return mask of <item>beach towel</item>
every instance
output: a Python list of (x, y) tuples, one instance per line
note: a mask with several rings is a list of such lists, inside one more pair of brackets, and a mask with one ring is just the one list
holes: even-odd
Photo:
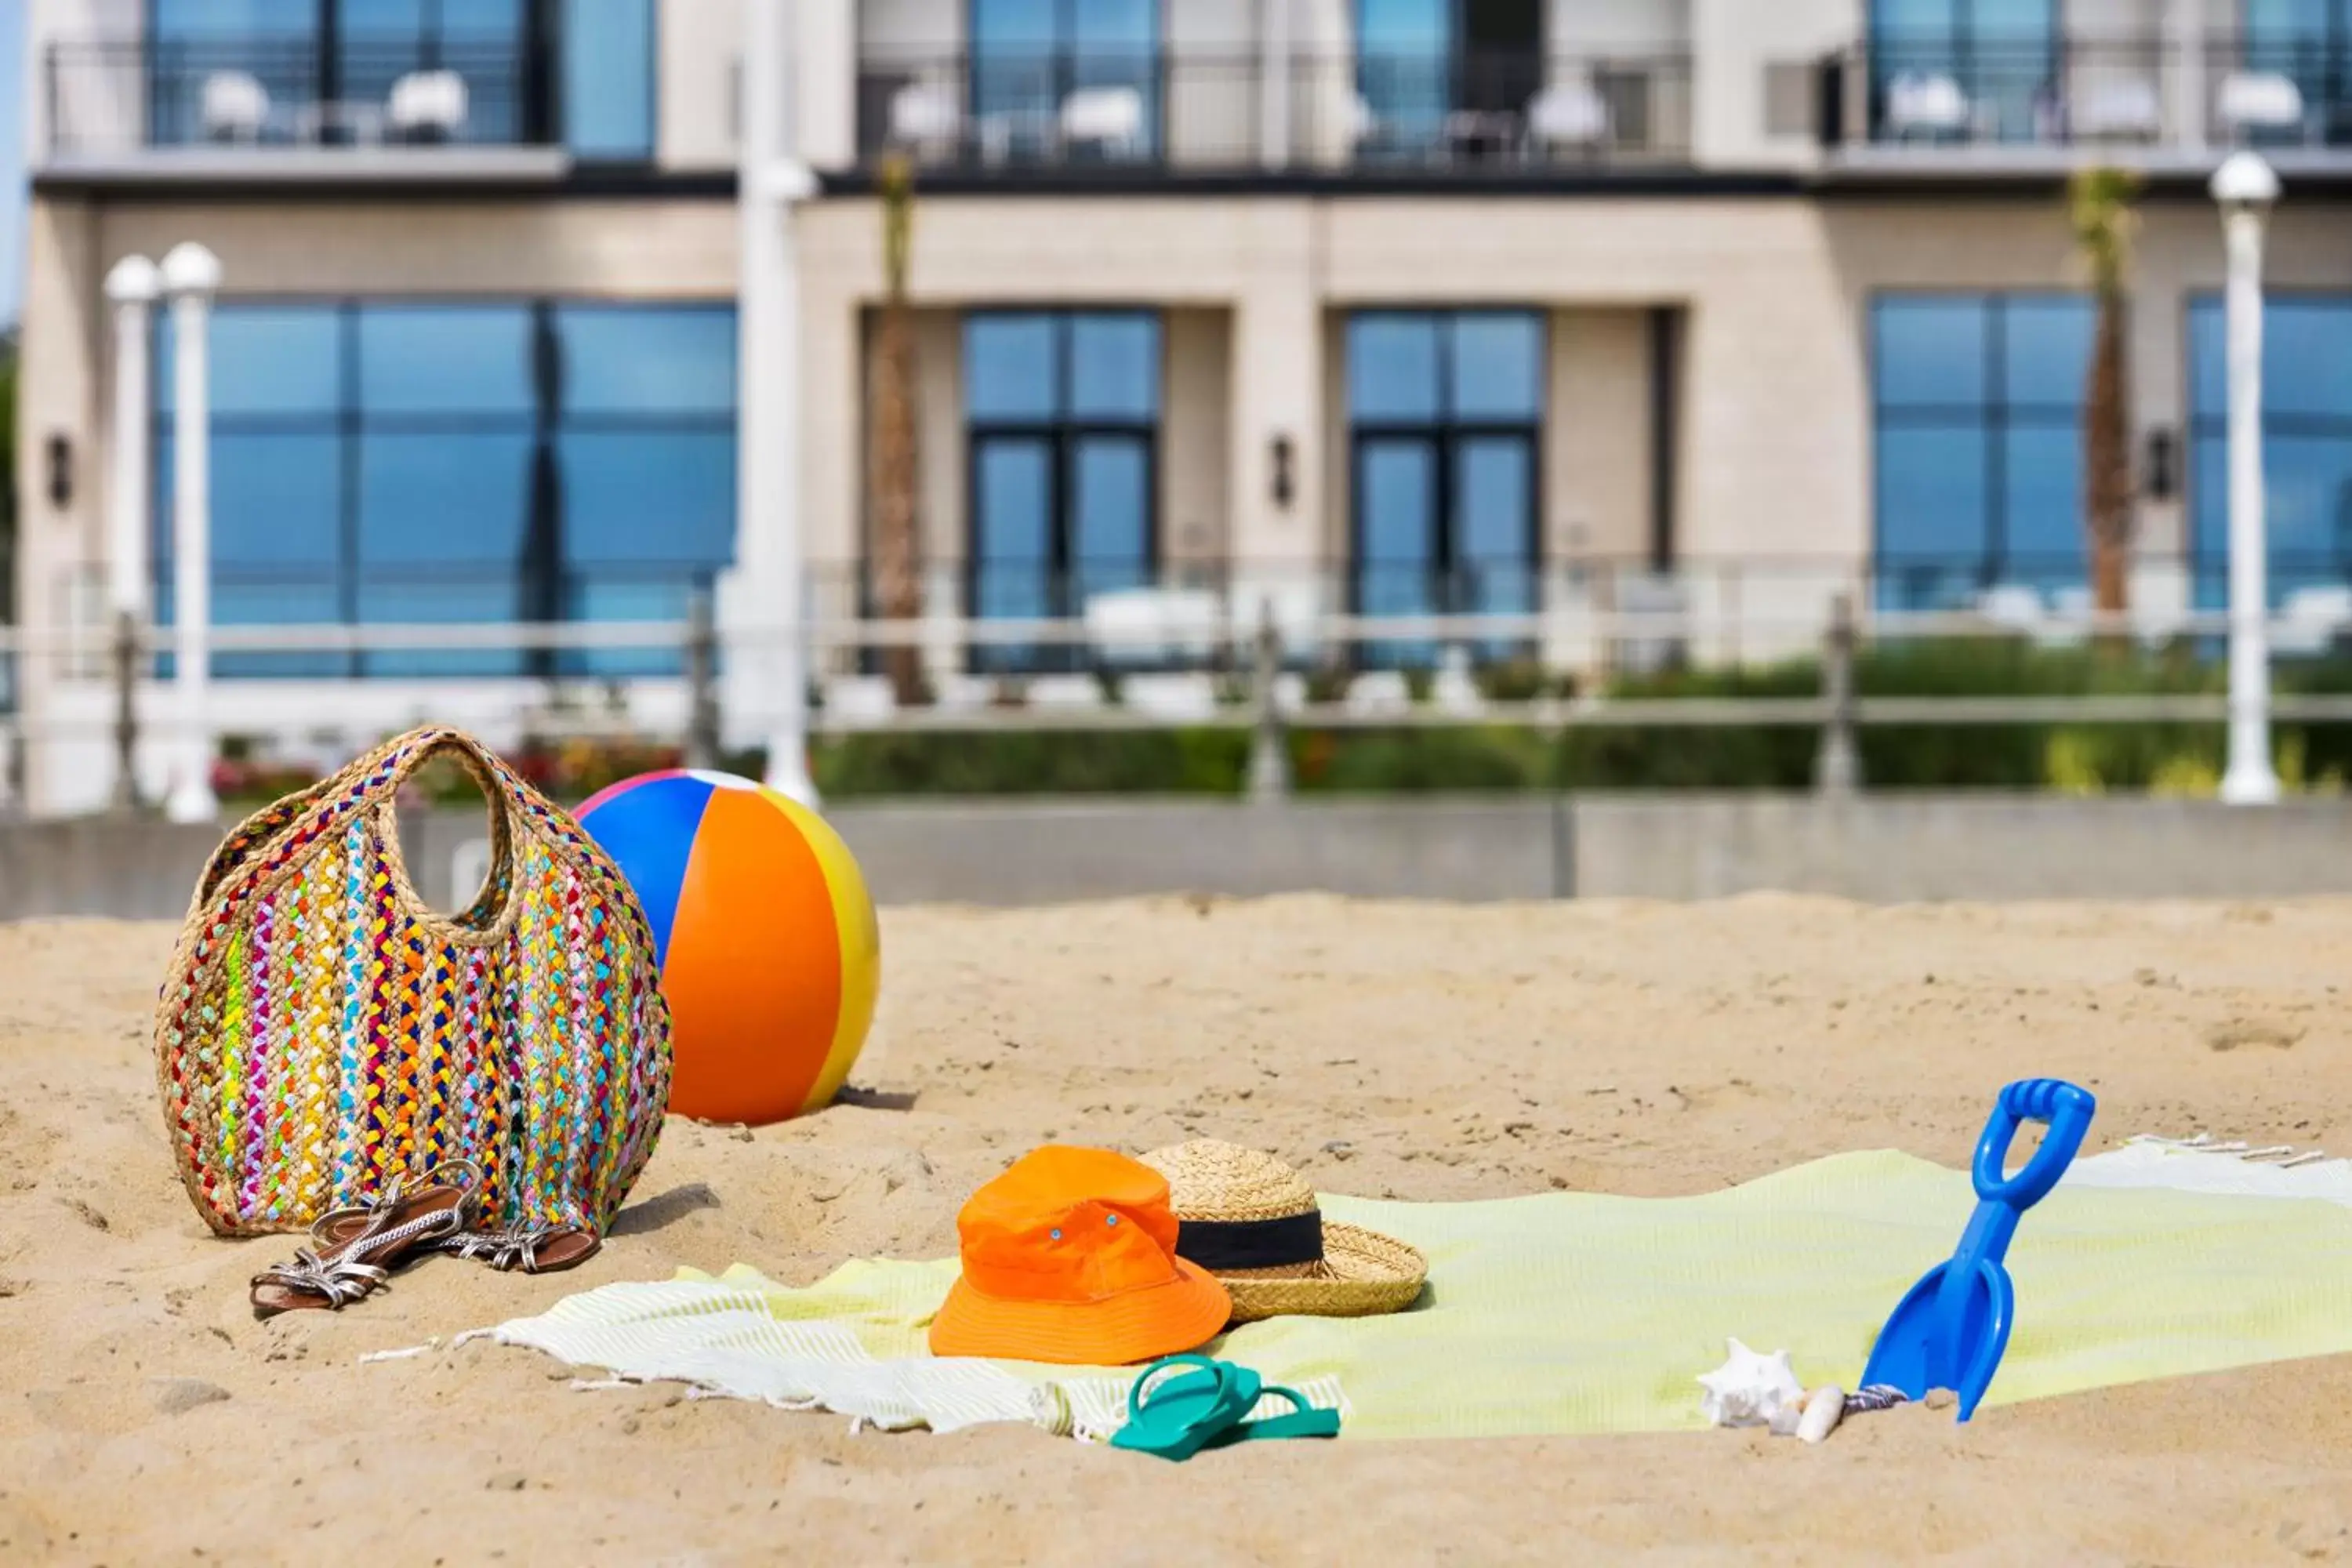
[[(1927, 1267), (1948, 1257), (1974, 1203), (1968, 1175), (1893, 1152), (1837, 1155), (1714, 1194), (1661, 1200), (1565, 1193), (1475, 1203), (1420, 1204), (1326, 1197), (1326, 1215), (1400, 1237), (1430, 1258), (1431, 1284), (1412, 1310), (1370, 1319), (1280, 1318), (1240, 1326), (1208, 1347), (1278, 1382), (1344, 1390), (1347, 1439), (1658, 1431), (1702, 1427), (1696, 1377), (1722, 1361), (1726, 1336), (1790, 1351), (1802, 1381), (1853, 1385), (1884, 1317)], [(2018, 1300), (2016, 1327), (1987, 1408), (2095, 1388), (2352, 1349), (2352, 1212), (2333, 1204), (2067, 1184), (2032, 1212), (2008, 1256)], [(683, 1377), (714, 1392), (772, 1398), (797, 1327), (822, 1322), (902, 1379), (956, 1268), (943, 1262), (854, 1261), (811, 1287), (791, 1289), (746, 1268), (657, 1286), (610, 1286), (569, 1299), (545, 1316), (500, 1325), (499, 1339), (635, 1375)], [(987, 1363), (1014, 1384), (1123, 1390), (1133, 1373)], [(996, 1409), (1012, 1409), (1011, 1383), (991, 1380)]]

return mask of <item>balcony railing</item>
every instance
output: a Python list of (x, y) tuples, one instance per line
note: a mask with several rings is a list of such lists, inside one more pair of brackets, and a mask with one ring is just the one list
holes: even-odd
[(377, 46), (353, 40), (330, 51), (309, 40), (257, 38), (216, 41), (60, 42), (50, 47), (43, 61), (48, 153), (58, 160), (113, 157), (165, 148), (281, 148), (415, 146), (529, 146), (551, 141), (551, 87), (528, 49), (513, 44), (449, 42), (427, 53), (410, 44)]
[(1336, 56), (1269, 62), (1258, 57), (1102, 51), (870, 53), (860, 65), (857, 139), (862, 158), (901, 151), (926, 166), (988, 171), (1018, 169), (1202, 171), (1386, 169), (1527, 171), (1686, 161), (1690, 152), (1690, 68), (1685, 55), (1458, 57), (1441, 54)]
[(2317, 147), (2352, 144), (2352, 40), (2219, 36), (2191, 48), (2143, 40), (2066, 37), (1986, 38), (1966, 43), (1895, 35), (1823, 62), (1821, 96), (1823, 141), (1831, 144), (1883, 148), (2021, 150), (2078, 147), (2176, 149), (2189, 144)]

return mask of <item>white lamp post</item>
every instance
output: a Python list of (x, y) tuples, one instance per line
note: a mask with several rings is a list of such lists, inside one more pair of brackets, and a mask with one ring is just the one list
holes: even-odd
[(221, 265), (211, 251), (192, 241), (176, 246), (162, 261), (162, 282), (171, 300), (174, 336), (174, 633), (175, 680), (180, 733), (165, 814), (175, 822), (212, 822), (219, 808), (210, 783), (213, 751), (208, 706), (209, 657), (209, 495), (208, 317), (212, 298), (221, 280)]
[(2260, 156), (2242, 151), (2230, 157), (2212, 176), (2211, 194), (2221, 208), (2227, 253), (2226, 300), (2229, 596), (2228, 757), (2219, 793), (2223, 802), (2242, 805), (2273, 804), (2281, 794), (2270, 747), (2270, 682), (2267, 643), (2266, 521), (2262, 443), (2263, 255), (2265, 225), (2281, 189), (2276, 174)]
[(781, 618), (785, 631), (755, 662), (766, 678), (752, 688), (772, 717), (765, 726), (767, 784), (791, 798), (813, 806), (818, 795), (807, 767), (805, 633), (808, 610), (799, 517), (799, 343), (798, 291), (790, 230), (793, 206), (814, 192), (807, 167), (790, 154), (787, 0), (747, 0), (739, 171), (739, 539), (746, 592), (742, 618), (758, 629)]
[[(150, 352), (151, 310), (162, 292), (162, 276), (152, 260), (133, 254), (120, 259), (105, 277), (104, 292), (113, 307), (115, 336), (115, 394), (109, 504), (107, 597), (111, 625), (118, 640), (134, 637), (149, 619), (148, 587), (149, 444), (152, 438)], [(135, 755), (137, 674), (135, 665), (118, 695), (119, 755), (116, 804), (126, 808), (136, 805)]]

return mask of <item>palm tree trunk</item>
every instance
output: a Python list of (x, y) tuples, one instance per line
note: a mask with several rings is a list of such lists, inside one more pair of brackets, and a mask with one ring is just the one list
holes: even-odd
[[(873, 345), (868, 485), (871, 511), (869, 552), (873, 613), (885, 621), (908, 622), (921, 616), (919, 499), (919, 477), (916, 406), (919, 381), (916, 339), (907, 281), (912, 202), (912, 165), (901, 156), (884, 163), (880, 179), (885, 230), (886, 293)], [(900, 706), (914, 706), (927, 700), (919, 647), (896, 645), (885, 650), (881, 661)]]
[(2125, 366), (2124, 329), (2125, 304), (2120, 291), (2101, 291), (2084, 427), (2084, 509), (2088, 525), (2095, 605), (2102, 615), (2119, 615), (2128, 610), (2128, 561), (2133, 528), (2134, 485), (2128, 444), (2129, 415)]

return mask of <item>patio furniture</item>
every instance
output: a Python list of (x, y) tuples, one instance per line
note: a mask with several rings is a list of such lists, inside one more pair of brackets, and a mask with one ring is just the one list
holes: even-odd
[(2327, 653), (2352, 627), (2352, 588), (2334, 584), (2296, 588), (2284, 595), (2273, 641), (2273, 652), (2288, 657), (2315, 657)]
[(2226, 137), (2240, 140), (2263, 132), (2300, 134), (2309, 138), (2315, 129), (2308, 118), (2304, 92), (2292, 77), (2271, 71), (2239, 71), (2225, 77), (2217, 91), (2216, 113)]
[(1064, 100), (1059, 114), (1059, 132), (1066, 147), (1085, 143), (1095, 143), (1106, 156), (1131, 160), (1141, 153), (1144, 132), (1145, 108), (1142, 92), (1136, 87), (1124, 85), (1079, 89)]
[(963, 110), (959, 96), (947, 83), (912, 80), (892, 92), (887, 108), (888, 139), (895, 145), (909, 149), (929, 160), (952, 154), (963, 137)]
[(1916, 133), (1932, 138), (1966, 135), (1973, 123), (1970, 100), (1955, 79), (1946, 74), (1906, 71), (1895, 76), (1886, 88), (1885, 121), (1887, 132), (1897, 141), (1906, 141)]
[(249, 144), (258, 142), (268, 123), (271, 108), (268, 91), (255, 76), (241, 70), (226, 70), (211, 73), (203, 79), (200, 95), (200, 117), (206, 141)]
[(435, 69), (408, 73), (395, 80), (389, 94), (385, 120), (393, 138), (403, 142), (451, 142), (460, 139), (470, 113), (469, 90), (464, 78), (453, 70)]
[(1561, 147), (1574, 148), (1589, 155), (1602, 149), (1612, 138), (1612, 120), (1607, 103), (1589, 81), (1557, 82), (1545, 88), (1531, 100), (1527, 110), (1527, 145), (1530, 153), (1546, 153)]
[(2072, 130), (2076, 137), (2088, 140), (2134, 141), (2153, 143), (2161, 138), (2164, 121), (2157, 85), (2143, 78), (2100, 81), (2085, 90), (2074, 109)]
[(1157, 665), (1184, 660), (1203, 661), (1213, 655), (1222, 628), (1222, 605), (1216, 594), (1203, 590), (1138, 588), (1097, 593), (1085, 599), (1083, 618), (1097, 658), (1107, 666)]

